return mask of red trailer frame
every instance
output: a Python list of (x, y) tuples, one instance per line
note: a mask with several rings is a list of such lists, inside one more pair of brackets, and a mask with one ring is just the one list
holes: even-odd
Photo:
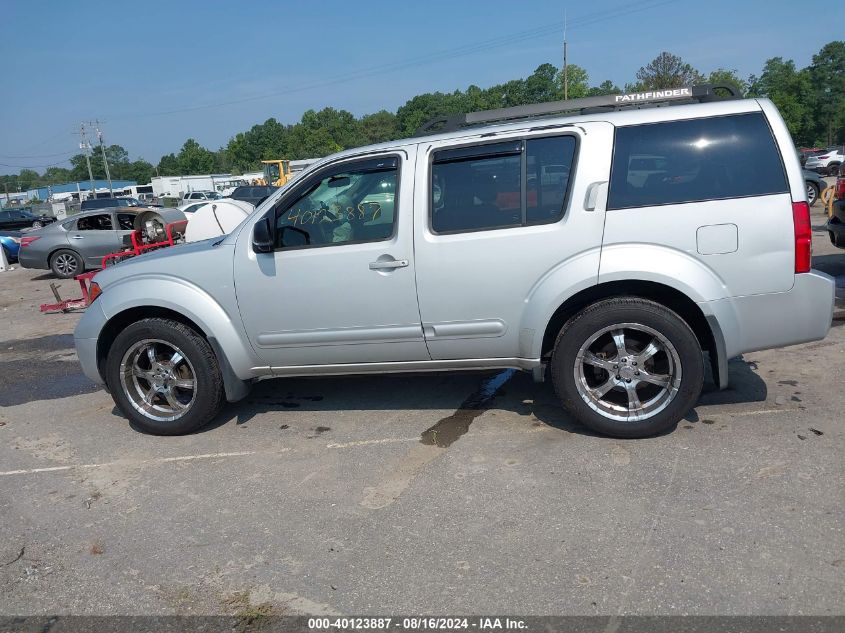
[(144, 243), (142, 231), (136, 229), (130, 235), (132, 247), (124, 251), (108, 254), (102, 258), (100, 269), (83, 273), (74, 277), (81, 287), (82, 297), (74, 299), (63, 300), (59, 294), (57, 284), (51, 282), (50, 287), (56, 299), (56, 303), (40, 304), (40, 312), (64, 312), (87, 307), (91, 303), (90, 288), (91, 281), (99, 271), (129, 258), (140, 255), (145, 252), (175, 245), (180, 236), (184, 234), (188, 220), (181, 220), (165, 225), (165, 232), (167, 239), (160, 242)]

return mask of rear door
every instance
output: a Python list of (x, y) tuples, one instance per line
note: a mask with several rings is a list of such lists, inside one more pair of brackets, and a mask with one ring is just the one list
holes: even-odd
[(415, 199), (417, 284), (421, 317), (428, 347), (433, 359), (529, 358), (539, 332), (522, 328), (521, 321), (532, 294), (546, 276), (577, 261), (579, 274), (571, 282), (593, 284), (598, 273), (604, 217), (603, 191), (609, 177), (613, 132), (609, 123), (595, 122), (549, 130), (510, 133), (506, 138), (444, 141), (419, 145)]
[(87, 268), (99, 268), (103, 257), (108, 254), (120, 250), (121, 245), (115, 225), (112, 211), (79, 217), (75, 223), (71, 224), (71, 229), (68, 233), (68, 242), (83, 258)]

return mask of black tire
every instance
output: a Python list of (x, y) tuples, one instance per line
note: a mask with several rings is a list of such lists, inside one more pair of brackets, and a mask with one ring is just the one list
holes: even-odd
[[(653, 301), (635, 297), (617, 297), (599, 301), (585, 308), (568, 321), (557, 337), (551, 363), (552, 380), (558, 396), (569, 411), (585, 426), (604, 435), (623, 438), (641, 438), (655, 435), (673, 427), (697, 402), (702, 388), (704, 376), (704, 362), (701, 348), (697, 338), (687, 323), (673, 311)], [(671, 398), (667, 389), (666, 403), (641, 420), (618, 420), (591, 407), (579, 391), (579, 384), (584, 391), (584, 384), (577, 374), (580, 363), (576, 364), (580, 348), (599, 332), (617, 324), (636, 324), (652, 330), (665, 338), (677, 354), (677, 360), (671, 361), (680, 367), (677, 390)], [(590, 369), (606, 377), (605, 385), (613, 382), (612, 367), (626, 367), (633, 372), (633, 367), (622, 365), (613, 365), (608, 369)], [(622, 385), (609, 390), (610, 397), (628, 398)], [(633, 378), (636, 391), (639, 378)], [(645, 389), (654, 389), (651, 385), (646, 384)], [(621, 373), (614, 370), (617, 380)], [(661, 357), (658, 352), (652, 362)], [(648, 359), (640, 364), (644, 369)], [(601, 344), (601, 336), (594, 344)], [(633, 334), (644, 334), (632, 329)], [(627, 399), (624, 406), (629, 407)]]
[(75, 251), (68, 249), (61, 249), (50, 255), (50, 268), (54, 275), (61, 279), (69, 279), (84, 272), (84, 263), (82, 257)]
[(0, 248), (2, 248), (5, 255), (6, 262), (7, 261), (10, 265), (16, 259), (12, 257), (12, 256), (7, 247), (3, 245), (0, 245)]
[[(206, 425), (218, 414), (224, 403), (224, 388), (218, 361), (209, 343), (193, 329), (177, 321), (158, 318), (148, 318), (131, 324), (116, 337), (109, 351), (106, 362), (105, 379), (117, 407), (138, 430), (157, 435), (180, 435), (190, 433)], [(136, 408), (121, 376), (121, 365), (127, 352), (140, 343), (152, 339), (174, 347), (183, 355), (193, 372), (194, 387), (193, 400), (185, 412), (170, 420), (157, 420)]]
[(819, 198), (820, 193), (819, 186), (815, 183), (807, 180), (807, 193), (809, 205), (811, 207), (815, 206)]

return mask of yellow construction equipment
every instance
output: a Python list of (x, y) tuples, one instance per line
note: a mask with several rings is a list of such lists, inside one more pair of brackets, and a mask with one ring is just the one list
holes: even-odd
[(284, 159), (278, 160), (262, 160), (263, 168), (263, 177), (260, 184), (267, 185), (271, 185), (280, 187), (284, 185), (290, 180), (291, 176), (290, 160)]

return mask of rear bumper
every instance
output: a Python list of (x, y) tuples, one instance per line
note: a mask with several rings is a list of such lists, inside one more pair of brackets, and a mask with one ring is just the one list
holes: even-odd
[(765, 349), (781, 347), (823, 339), (830, 329), (834, 306), (835, 283), (832, 277), (814, 270), (809, 273), (796, 275), (793, 288), (786, 292), (734, 297), (698, 304), (713, 327), (720, 331), (714, 333), (720, 353), (724, 361), (740, 354)]
[(18, 262), (21, 267), (35, 269), (45, 269), (49, 268), (46, 261), (46, 258), (36, 254), (32, 254), (28, 247), (19, 248), (18, 255)]

